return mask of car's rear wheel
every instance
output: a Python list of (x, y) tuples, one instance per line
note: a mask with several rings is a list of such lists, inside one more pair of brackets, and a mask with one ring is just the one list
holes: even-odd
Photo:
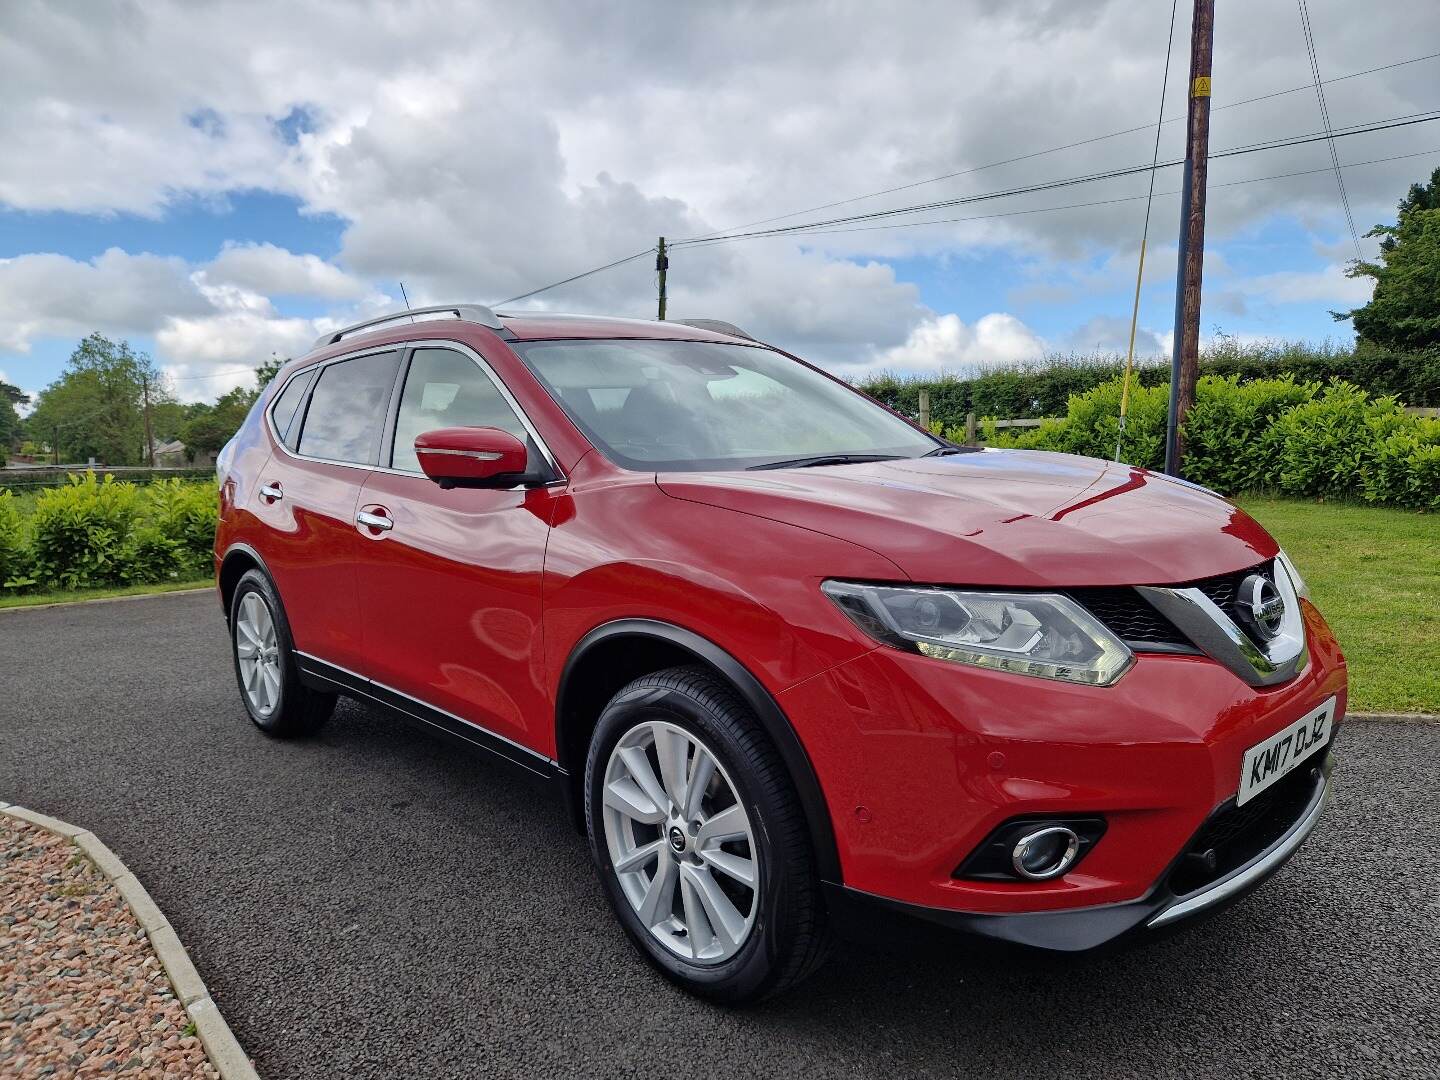
[(592, 852), (610, 900), (627, 933), (653, 965), (681, 987), (710, 999), (736, 1003), (771, 995), (799, 982), (822, 963), (829, 944), (809, 836), (793, 785), (758, 721), (731, 688), (704, 668), (676, 668), (641, 677), (620, 691), (602, 714), (591, 742), (586, 775), (586, 817)]
[(252, 721), (268, 734), (280, 737), (304, 735), (316, 730), (332, 715), (337, 695), (314, 690), (301, 681), (289, 628), (278, 595), (268, 577), (258, 570), (250, 570), (239, 580), (231, 600), (230, 624), (234, 665), (242, 700)]

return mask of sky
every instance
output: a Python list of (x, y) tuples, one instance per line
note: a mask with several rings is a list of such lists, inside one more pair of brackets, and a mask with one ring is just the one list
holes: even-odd
[[(320, 331), (400, 307), (402, 280), (412, 303), (497, 301), (670, 241), (974, 196), (1150, 163), (1172, 12), (1160, 0), (898, 0), (881, 8), (865, 3), (437, 3), (7, 0), (0, 16), (0, 378), (36, 393), (57, 377), (79, 338), (96, 330), (150, 352), (181, 400), (207, 400), (250, 380), (257, 363), (306, 351)], [(878, 371), (959, 373), (1032, 360), (1050, 351), (1124, 351), (1149, 179), (1144, 173), (798, 234), (674, 247), (669, 270), (670, 316), (720, 317), (854, 379)], [(1355, 251), (1324, 141), (1211, 162), (1202, 332), (1256, 340), (1352, 341), (1351, 328), (1328, 314), (1366, 301), (1370, 283), (1343, 274)], [(1336, 128), (1440, 109), (1440, 42), (1440, 5), (1308, 0), (1318, 65)], [(1219, 1), (1216, 14), (1212, 151), (1322, 130), (1296, 3)], [(1440, 165), (1440, 121), (1343, 138), (1334, 142), (1364, 256), (1373, 257), (1369, 226), (1391, 219), (1404, 190)], [(1170, 348), (1181, 170), (1157, 172), (1137, 342), (1142, 355)], [(654, 318), (656, 277), (652, 255), (512, 305)], [(1160, 138), (1160, 161), (1182, 157), (1190, 12), (1180, 4)]]

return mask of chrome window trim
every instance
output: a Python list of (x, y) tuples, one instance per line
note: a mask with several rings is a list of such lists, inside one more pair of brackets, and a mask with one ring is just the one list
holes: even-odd
[[(396, 469), (378, 464), (369, 465), (302, 454), (291, 450), (277, 434), (271, 414), (276, 401), (293, 379), (306, 372), (315, 371), (316, 375), (304, 403), (307, 414), (310, 397), (324, 367), (368, 355), (433, 347), (452, 349), (468, 357), (493, 384), (510, 407), (557, 477), (544, 486), (563, 484), (567, 478), (545, 441), (504, 382), (484, 358), (468, 345), (452, 339), (425, 338), (364, 348), (300, 367), (292, 373), (267, 405), (264, 413), (266, 429), (279, 452), (292, 459), (320, 463), (370, 472), (377, 472), (400, 476), (425, 478), (423, 472)], [(403, 395), (403, 381), (398, 390)]]
[(1137, 591), (1165, 616), (1200, 649), (1251, 686), (1266, 687), (1286, 681), (1303, 671), (1309, 659), (1298, 591), (1283, 560), (1276, 559), (1274, 579), (1277, 589), (1285, 602), (1285, 612), (1277, 636), (1262, 649), (1200, 589), (1194, 587), (1176, 588), (1137, 585)]

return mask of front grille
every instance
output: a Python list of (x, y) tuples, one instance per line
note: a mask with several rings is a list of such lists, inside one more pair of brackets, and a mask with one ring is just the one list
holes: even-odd
[(1067, 590), (1071, 596), (1131, 647), (1140, 651), (1161, 649), (1167, 651), (1190, 650), (1190, 644), (1176, 627), (1131, 587), (1094, 587)]
[[(1304, 764), (1242, 806), (1228, 805), (1217, 812), (1201, 827), (1171, 874), (1169, 887), (1176, 896), (1187, 895), (1234, 871), (1279, 840), (1301, 817), (1314, 795), (1320, 767), (1329, 753), (1328, 745)], [(1214, 866), (1201, 860), (1199, 856), (1208, 851), (1214, 851)]]
[(1240, 588), (1246, 577), (1258, 573), (1274, 582), (1274, 560), (1268, 561), (1244, 570), (1203, 580), (1193, 585), (1199, 589), (1258, 645), (1264, 646), (1265, 642), (1258, 640), (1251, 631), (1251, 620), (1247, 617), (1249, 609), (1241, 610)]
[[(1067, 590), (1069, 595), (1088, 610), (1135, 651), (1199, 652), (1182, 632), (1131, 586), (1074, 588)], [(1237, 604), (1241, 584), (1250, 574), (1261, 573), (1273, 580), (1273, 559), (1247, 569), (1170, 587), (1179, 588), (1197, 588), (1248, 634), (1248, 623)]]

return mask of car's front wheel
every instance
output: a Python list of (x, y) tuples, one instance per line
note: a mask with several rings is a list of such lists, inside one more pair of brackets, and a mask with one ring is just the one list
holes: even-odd
[(593, 855), (610, 900), (628, 934), (655, 968), (686, 990), (714, 1000), (736, 1003), (772, 995), (800, 981), (821, 964), (829, 946), (810, 839), (793, 785), (758, 721), (729, 686), (702, 668), (676, 668), (641, 677), (618, 692), (602, 715), (591, 741), (586, 774), (586, 822)]
[(252, 721), (268, 734), (283, 737), (311, 734), (329, 718), (336, 704), (336, 695), (319, 691), (302, 683), (288, 626), (278, 594), (267, 576), (253, 569), (240, 578), (231, 600), (230, 624), (234, 665), (243, 703)]

